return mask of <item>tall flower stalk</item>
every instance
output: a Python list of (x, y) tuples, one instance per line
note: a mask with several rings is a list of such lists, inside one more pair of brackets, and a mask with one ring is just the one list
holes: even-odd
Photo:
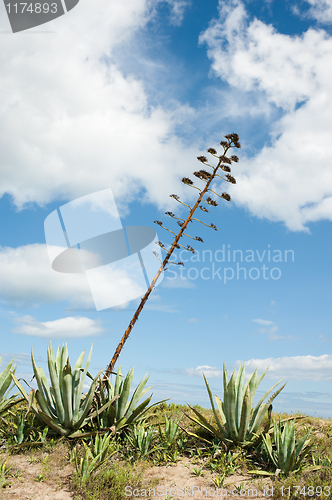
[[(130, 334), (137, 320), (157, 282), (162, 272), (164, 272), (171, 256), (174, 250), (181, 247), (195, 254), (195, 250), (190, 245), (184, 246), (179, 243), (180, 239), (185, 236), (197, 241), (203, 242), (202, 238), (198, 237), (193, 237), (185, 233), (189, 222), (196, 221), (217, 231), (217, 227), (213, 223), (207, 224), (193, 217), (198, 208), (204, 212), (209, 211), (202, 203), (212, 206), (216, 206), (219, 204), (209, 196), (205, 197), (210, 192), (220, 198), (231, 201), (231, 196), (227, 193), (219, 194), (211, 188), (212, 183), (217, 177), (227, 182), (235, 184), (236, 182), (235, 178), (230, 174), (232, 162), (238, 162), (238, 157), (234, 155), (227, 157), (227, 152), (233, 148), (240, 148), (239, 137), (236, 133), (225, 135), (226, 140), (222, 140), (220, 144), (223, 148), (223, 154), (219, 156), (214, 148), (210, 148), (206, 151), (218, 160), (216, 166), (210, 165), (206, 157), (202, 155), (196, 158), (207, 167), (211, 168), (212, 171), (201, 170), (194, 172), (194, 175), (205, 183), (205, 187), (202, 189), (194, 185), (193, 181), (188, 178), (183, 178), (182, 182), (187, 185), (198, 190), (199, 195), (193, 207), (181, 201), (176, 194), (169, 195), (183, 205), (190, 209), (187, 219), (178, 218), (171, 212), (166, 212), (166, 214), (176, 220), (181, 229), (177, 234), (169, 229), (165, 228), (162, 222), (158, 221), (153, 221), (174, 235), (174, 240), (150, 285), (139, 305), (115, 351), (111, 361), (108, 366), (105, 373), (105, 379), (109, 378), (119, 357), (124, 345)], [(159, 240), (158, 244), (162, 249), (167, 250)], [(181, 261), (176, 265), (184, 265)], [(221, 170), (223, 175), (219, 174)]]

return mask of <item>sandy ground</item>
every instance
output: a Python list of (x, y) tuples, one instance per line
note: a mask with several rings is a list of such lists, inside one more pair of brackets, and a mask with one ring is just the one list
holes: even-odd
[[(268, 481), (265, 479), (260, 481), (260, 488), (254, 486), (253, 477), (237, 475), (227, 477), (224, 485), (218, 489), (212, 480), (215, 475), (206, 470), (198, 476), (193, 473), (194, 468), (199, 469), (198, 465), (192, 463), (184, 458), (175, 465), (148, 468), (145, 474), (146, 485), (152, 480), (155, 487), (147, 486), (138, 490), (128, 491), (128, 498), (142, 499), (147, 498), (178, 500), (190, 498), (195, 500), (207, 498), (220, 498), (227, 499), (241, 497), (234, 487), (242, 485), (243, 490), (241, 495), (250, 498), (266, 498), (263, 493)], [(73, 500), (74, 496), (69, 490), (69, 480), (74, 471), (72, 463), (63, 467), (59, 458), (59, 449), (54, 453), (48, 454), (40, 452), (30, 455), (14, 455), (9, 457), (7, 461), (7, 467), (13, 467), (12, 471), (14, 475), (8, 478), (6, 487), (0, 489), (0, 498), (15, 500)]]
[(7, 457), (7, 468), (12, 467), (11, 473), (6, 479), (6, 487), (0, 488), (0, 499), (23, 500), (72, 500), (73, 497), (69, 490), (69, 479), (74, 471), (74, 466), (70, 464), (63, 467), (60, 454), (65, 450), (60, 447), (54, 453), (43, 453), (38, 450), (33, 450), (33, 454), (15, 455)]
[[(259, 480), (260, 489), (255, 483), (251, 475), (233, 475), (226, 478), (223, 486), (218, 487), (214, 484), (213, 479), (216, 475), (204, 470), (202, 474), (198, 476), (193, 473), (193, 467), (197, 470), (198, 466), (193, 464), (188, 460), (181, 460), (178, 464), (170, 466), (153, 467), (148, 470), (145, 475), (145, 479), (159, 479), (158, 484), (152, 489), (146, 491), (147, 497), (144, 491), (140, 498), (150, 498), (163, 499), (167, 498), (177, 500), (190, 498), (195, 500), (207, 498), (233, 499), (237, 497), (257, 498), (267, 498), (268, 489), (264, 497), (264, 489), (269, 487), (272, 482), (268, 479)], [(241, 486), (242, 490), (242, 496), (235, 488)]]

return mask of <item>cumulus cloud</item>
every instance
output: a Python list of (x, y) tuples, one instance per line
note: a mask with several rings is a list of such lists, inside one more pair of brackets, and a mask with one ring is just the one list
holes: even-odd
[[(197, 155), (197, 147), (185, 147), (174, 133), (174, 126), (188, 114), (188, 106), (174, 106), (172, 111), (157, 105), (151, 106), (144, 82), (131, 74), (125, 75), (115, 55), (115, 49), (127, 50), (150, 19), (158, 2), (147, 0), (112, 0), (99, 0), (98, 4), (81, 1), (74, 11), (53, 21), (52, 26), (54, 32), (37, 36), (12, 35), (6, 39), (6, 50), (0, 54), (1, 83), (0, 92), (7, 97), (0, 102), (1, 123), (0, 128), (0, 159), (1, 179), (0, 196), (9, 192), (18, 208), (29, 202), (44, 204), (58, 198), (71, 199), (111, 186), (115, 196), (125, 205), (142, 191), (152, 202), (163, 204), (173, 189), (173, 184), (190, 160)], [(181, 13), (185, 2), (171, 0), (174, 12)], [(0, 25), (4, 27), (5, 9), (2, 5)]]
[(40, 303), (49, 303), (66, 300), (72, 305), (81, 307), (94, 308), (94, 304), (86, 276), (82, 274), (59, 273), (53, 270), (50, 264), (46, 246), (41, 244), (34, 244), (16, 248), (4, 247), (0, 247), (0, 300), (13, 305), (19, 306), (27, 306), (36, 305)]
[[(259, 359), (251, 359), (245, 363), (248, 371), (254, 371), (257, 367), (259, 371), (264, 371), (269, 365), (269, 369), (266, 376), (269, 378), (278, 378), (302, 380), (323, 381), (332, 381), (332, 354), (326, 354), (319, 356), (311, 356), (313, 355)], [(236, 363), (239, 365), (240, 361)]]
[(52, 338), (81, 338), (89, 336), (96, 336), (101, 334), (104, 330), (101, 324), (101, 321), (79, 316), (62, 318), (54, 321), (40, 322), (31, 316), (28, 315), (23, 317), (13, 319), (19, 326), (13, 328), (11, 332), (18, 334), (33, 336), (51, 339)]
[(207, 378), (218, 378), (222, 377), (223, 372), (222, 369), (220, 369), (215, 367), (211, 367), (208, 365), (202, 365), (195, 368), (187, 368), (185, 371), (186, 374), (190, 376), (202, 376), (203, 372)]
[(310, 29), (299, 37), (279, 34), (271, 25), (267, 25), (257, 19), (250, 22), (242, 0), (231, 0), (227, 2), (219, 0), (219, 18), (214, 20), (200, 38), (201, 44), (206, 42), (214, 73), (240, 91), (262, 95), (269, 104), (283, 111), (282, 117), (271, 125), (271, 145), (267, 145), (252, 158), (243, 158), (241, 162), (241, 173), (237, 175), (238, 185), (231, 192), (236, 203), (247, 208), (256, 216), (285, 223), (289, 229), (296, 231), (307, 230), (307, 223), (324, 219), (332, 220), (332, 172), (330, 165), (332, 146), (330, 139), (332, 128), (332, 91), (331, 87), (332, 69), (330, 62), (332, 54), (332, 38), (323, 30)]
[[(28, 306), (37, 306), (42, 303), (49, 303), (63, 301), (68, 301), (70, 308), (101, 310), (112, 307), (116, 305), (121, 308), (125, 308), (131, 300), (141, 296), (146, 288), (146, 284), (141, 275), (137, 266), (127, 262), (119, 268), (115, 265), (111, 268), (102, 265), (95, 259), (93, 253), (81, 249), (79, 258), (86, 263), (100, 265), (81, 274), (79, 269), (74, 272), (58, 272), (52, 269), (47, 251), (51, 248), (41, 244), (34, 244), (16, 248), (0, 247), (0, 301), (17, 307)], [(0, 309), (0, 315), (4, 314)]]
[[(262, 372), (269, 366), (266, 377), (272, 379), (279, 378), (299, 380), (326, 381), (332, 381), (332, 354), (325, 354), (317, 357), (311, 355), (275, 358), (257, 359), (251, 359), (245, 362), (246, 369), (247, 373), (251, 373), (258, 367), (258, 372)], [(223, 373), (222, 369), (207, 365), (203, 365), (196, 368), (186, 368), (185, 373), (190, 376), (201, 376), (203, 372), (207, 378), (221, 378)], [(239, 366), (241, 362), (237, 361), (235, 366)]]

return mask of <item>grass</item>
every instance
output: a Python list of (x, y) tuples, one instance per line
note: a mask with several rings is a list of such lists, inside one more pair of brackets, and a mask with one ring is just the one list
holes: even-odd
[[(25, 457), (27, 467), (37, 467), (34, 482), (39, 482), (41, 486), (50, 481), (54, 481), (59, 489), (66, 482), (76, 500), (123, 500), (128, 497), (128, 491), (139, 491), (143, 488), (154, 488), (158, 481), (148, 474), (156, 465), (171, 467), (180, 462), (187, 465), (192, 477), (209, 482), (209, 487), (225, 487), (231, 484), (233, 475), (244, 475), (253, 470), (273, 474), (274, 470), (261, 448), (245, 450), (235, 448), (227, 450), (219, 443), (205, 444), (184, 432), (188, 430), (198, 435), (203, 432), (186, 415), (190, 411), (187, 406), (162, 403), (150, 411), (145, 425), (153, 428), (154, 432), (148, 453), (142, 456), (125, 433), (112, 438), (110, 447), (119, 449), (84, 482), (80, 481), (71, 458), (73, 450), (76, 446), (78, 459), (83, 458), (84, 448), (82, 440), (71, 440), (58, 437), (49, 432), (42, 443), (39, 435), (45, 430), (42, 422), (33, 421), (29, 414), (26, 421), (23, 446), (17, 446), (16, 439), (18, 416), (27, 409), (25, 403), (20, 403), (17, 408), (13, 408), (5, 414), (0, 422), (0, 458), (2, 491), (8, 490), (11, 485), (20, 480), (24, 472), (15, 463), (15, 458)], [(242, 485), (238, 483), (234, 488), (247, 489), (254, 483), (264, 489), (267, 480), (273, 489), (273, 499), (294, 498), (309, 499), (316, 498), (328, 498), (332, 496), (332, 421), (305, 416), (296, 422), (296, 435), (298, 439), (310, 430), (312, 447), (300, 470), (287, 476), (278, 475), (272, 480), (259, 475), (253, 475)], [(175, 440), (166, 435), (165, 417), (170, 421), (181, 421)], [(212, 410), (200, 409), (208, 420), (213, 420)], [(65, 480), (60, 478), (58, 472), (67, 467), (69, 471)], [(291, 415), (281, 414), (280, 418), (286, 418)], [(85, 438), (85, 442), (89, 445), (91, 438)], [(273, 418), (280, 417), (274, 413)]]

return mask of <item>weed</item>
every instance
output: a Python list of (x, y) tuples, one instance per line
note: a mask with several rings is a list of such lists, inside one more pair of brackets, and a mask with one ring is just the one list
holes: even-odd
[(137, 462), (134, 464), (129, 464), (125, 462), (115, 461), (108, 467), (105, 466), (94, 475), (89, 477), (87, 481), (82, 484), (75, 477), (71, 486), (78, 500), (127, 500), (129, 491), (142, 487), (143, 473), (146, 465), (142, 462)]
[(8, 485), (7, 478), (9, 474), (12, 467), (8, 467), (7, 469), (7, 462), (6, 460), (1, 464), (0, 469), (0, 484), (2, 488), (4, 488)]
[(200, 467), (198, 468), (192, 468), (192, 470), (191, 471), (193, 475), (198, 476), (202, 476), (204, 475), (203, 471), (202, 473), (203, 467)]

